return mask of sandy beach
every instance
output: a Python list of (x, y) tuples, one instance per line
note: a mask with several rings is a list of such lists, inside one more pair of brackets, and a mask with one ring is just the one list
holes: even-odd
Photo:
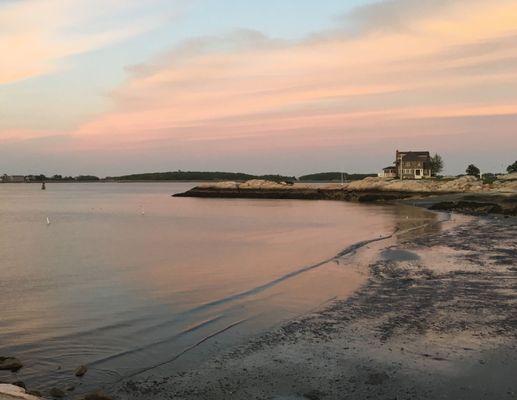
[(517, 368), (517, 306), (516, 286), (517, 226), (515, 217), (470, 217), (455, 215), (439, 231), (431, 229), (415, 238), (408, 234), (366, 246), (347, 259), (344, 267), (362, 269), (368, 275), (367, 283), (350, 298), (336, 301), (320, 310), (291, 321), (236, 348), (229, 348), (220, 355), (206, 360), (195, 368), (177, 372), (164, 378), (146, 377), (125, 382), (115, 391), (116, 398), (131, 399), (372, 399), (514, 399), (517, 395), (515, 372)]

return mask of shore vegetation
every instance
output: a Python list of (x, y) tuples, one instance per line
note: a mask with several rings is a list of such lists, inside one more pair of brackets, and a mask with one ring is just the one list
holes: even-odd
[(517, 171), (517, 161), (515, 161), (515, 162), (507, 167), (507, 171), (509, 174), (512, 173), (516, 173)]
[(302, 182), (339, 182), (342, 178), (346, 181), (352, 181), (359, 180), (363, 179), (367, 177), (374, 177), (378, 175), (374, 174), (355, 173), (333, 172), (320, 172), (322, 173), (317, 173), (300, 176), (298, 179)]
[(472, 176), (479, 176), (480, 173), (480, 169), (473, 164), (471, 164), (467, 167), (466, 171), (466, 174)]
[(106, 180), (123, 181), (219, 181), (223, 180), (240, 181), (245, 181), (255, 179), (262, 179), (277, 182), (294, 182), (297, 180), (295, 176), (273, 175), (255, 175), (237, 172), (218, 172), (196, 171), (183, 171), (179, 170), (177, 171), (134, 174), (114, 177), (107, 177)]

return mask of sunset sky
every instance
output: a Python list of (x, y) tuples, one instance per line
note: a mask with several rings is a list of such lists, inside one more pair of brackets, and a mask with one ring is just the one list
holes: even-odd
[(375, 172), (393, 161), (395, 150), (427, 150), (443, 155), (447, 173), (460, 173), (472, 162), (485, 171), (502, 171), (517, 158), (517, 0), (394, 0), (386, 1), (344, 0), (0, 0), (0, 174), (95, 174), (100, 176), (171, 170), (217, 170), (298, 175), (323, 171)]

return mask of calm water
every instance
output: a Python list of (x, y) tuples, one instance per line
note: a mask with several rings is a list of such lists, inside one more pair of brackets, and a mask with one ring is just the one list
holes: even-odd
[[(0, 380), (23, 380), (33, 389), (46, 389), (50, 386), (78, 385), (78, 391), (109, 385), (155, 365), (169, 361), (165, 366), (150, 371), (154, 374), (194, 364), (208, 355), (295, 316), (307, 312), (336, 297), (345, 296), (359, 285), (363, 278), (357, 271), (334, 262), (297, 274), (293, 273), (333, 256), (351, 244), (390, 233), (400, 224), (419, 224), (433, 216), (409, 207), (370, 206), (340, 202), (273, 200), (230, 200), (174, 198), (169, 195), (191, 188), (194, 184), (172, 183), (154, 183), (100, 184), (48, 184), (46, 192), (34, 184), (0, 184), (0, 355), (15, 355), (26, 365), (17, 375), (0, 371)], [(90, 370), (80, 383), (71, 372), (80, 364), (89, 364)]]

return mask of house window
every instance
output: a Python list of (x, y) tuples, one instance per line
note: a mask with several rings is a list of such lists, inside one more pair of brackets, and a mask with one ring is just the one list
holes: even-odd
[(416, 171), (415, 169), (415, 174), (416, 176), (420, 176), (421, 174), (421, 170), (417, 169)]

